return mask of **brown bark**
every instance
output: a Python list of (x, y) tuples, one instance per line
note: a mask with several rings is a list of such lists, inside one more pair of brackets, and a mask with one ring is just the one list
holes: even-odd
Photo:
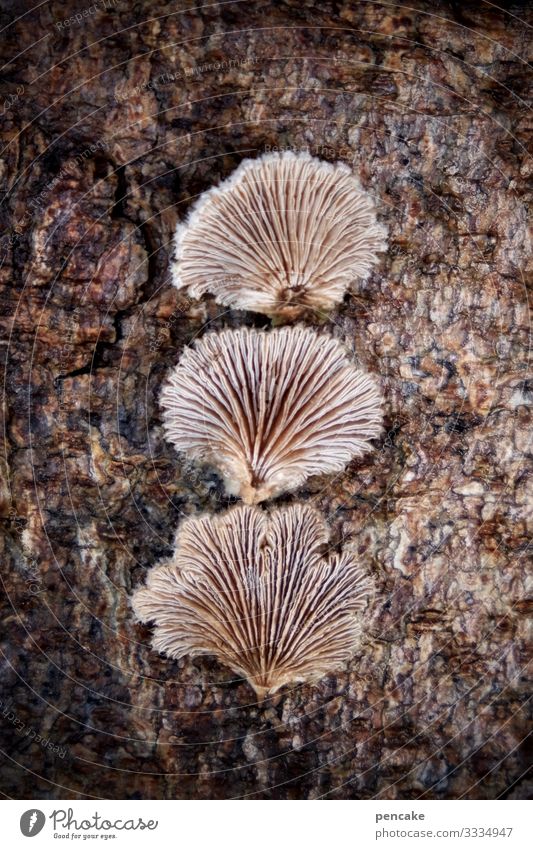
[[(525, 3), (502, 11), (489, 4), (325, 2), (194, 4), (110, 1), (87, 14), (71, 1), (46, 3), (22, 16), (21, 3), (4, 5), (3, 129), (2, 284), (5, 373), (5, 432), (2, 714), (3, 794), (27, 798), (214, 798), (253, 795), (259, 798), (488, 798), (525, 796), (527, 713), (526, 630), (531, 604), (525, 585), (532, 488), (528, 431), (533, 385), (527, 374), (528, 351), (526, 190), (529, 174)], [(163, 438), (157, 398), (162, 378), (183, 347), (205, 329), (265, 322), (262, 318), (188, 301), (168, 284), (172, 232), (195, 196), (229, 174), (242, 159), (281, 146), (306, 147), (320, 157), (353, 163), (389, 231), (389, 251), (379, 267), (329, 319), (332, 332), (351, 341), (363, 366), (379, 376), (386, 399), (387, 433), (375, 453), (334, 479), (312, 480), (299, 494), (326, 514), (335, 539), (355, 545), (378, 584), (359, 653), (346, 672), (285, 691), (257, 706), (251, 689), (211, 660), (170, 662), (149, 651), (150, 630), (134, 623), (128, 597), (151, 565), (167, 553), (180, 516), (227, 506), (218, 477), (183, 464)]]

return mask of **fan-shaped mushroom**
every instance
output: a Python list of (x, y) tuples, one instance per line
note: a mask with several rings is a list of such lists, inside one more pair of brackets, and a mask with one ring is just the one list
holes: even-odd
[(247, 504), (255, 503), (296, 488), (310, 475), (341, 471), (350, 460), (370, 449), (370, 441), (381, 431), (380, 395), (371, 378), (357, 369), (350, 361), (343, 345), (330, 336), (301, 326), (276, 328), (268, 332), (246, 328), (208, 334), (185, 351), (163, 388), (161, 401), (167, 438), (180, 450), (199, 462), (213, 465), (222, 472), (227, 493), (240, 496)]
[(349, 168), (342, 163), (331, 164), (302, 153), (287, 152), (282, 154), (267, 154), (256, 160), (245, 160), (228, 180), (200, 196), (184, 224), (178, 226), (175, 238), (174, 286), (187, 289), (194, 298), (212, 292), (218, 303), (292, 320), (310, 310), (329, 310), (341, 300), (352, 281), (366, 276), (385, 245), (385, 231), (376, 221), (373, 203)]
[(324, 555), (320, 552), (328, 537), (328, 531), (319, 513), (310, 507), (298, 504), (268, 513), (256, 507), (238, 506), (223, 515), (188, 519), (177, 532), (175, 552), (169, 561), (149, 571), (145, 587), (135, 591), (133, 608), (141, 622), (154, 622), (153, 648), (176, 660), (184, 656), (212, 655), (248, 680), (260, 697), (274, 692), (289, 682), (314, 681), (345, 663), (355, 650), (360, 632), (358, 615), (365, 605), (370, 585), (351, 553)]

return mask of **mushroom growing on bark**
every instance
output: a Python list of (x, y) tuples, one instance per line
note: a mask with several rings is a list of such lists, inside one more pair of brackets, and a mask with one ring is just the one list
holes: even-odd
[(315, 508), (298, 504), (268, 513), (257, 507), (238, 506), (223, 515), (187, 519), (177, 531), (174, 555), (166, 562), (150, 569), (145, 586), (134, 593), (133, 606), (139, 621), (155, 624), (152, 647), (176, 660), (185, 656), (211, 655), (248, 680), (260, 698), (292, 682), (315, 681), (347, 662), (357, 647), (361, 630), (358, 616), (366, 604), (370, 583), (351, 553), (323, 554), (322, 549), (328, 538), (328, 529)]
[(301, 326), (277, 328), (269, 331), (245, 328), (208, 334), (185, 351), (164, 386), (161, 397), (166, 435), (176, 448), (198, 462), (214, 466), (221, 472), (227, 493), (240, 496), (249, 505), (298, 488), (308, 476), (342, 471), (347, 463), (371, 449), (370, 441), (380, 434), (382, 417), (380, 395), (372, 379), (354, 366), (342, 344), (330, 336)]
[(210, 292), (219, 303), (238, 309), (247, 309), (290, 321), (309, 311), (328, 311), (340, 301), (353, 280), (366, 277), (385, 245), (385, 230), (377, 223), (373, 202), (350, 169), (342, 163), (331, 164), (302, 153), (287, 152), (282, 154), (267, 154), (255, 160), (245, 160), (228, 179), (201, 195), (185, 222), (177, 227), (175, 239), (174, 285), (196, 298)]

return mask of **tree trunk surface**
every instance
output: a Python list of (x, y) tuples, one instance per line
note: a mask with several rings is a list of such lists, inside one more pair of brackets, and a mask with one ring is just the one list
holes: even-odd
[[(1, 263), (5, 438), (3, 487), (2, 793), (14, 798), (525, 798), (528, 730), (527, 629), (532, 603), (526, 587), (527, 545), (531, 533), (530, 418), (533, 383), (528, 377), (527, 224), (528, 139), (527, 6), (519, 3), (503, 11), (488, 3), (258, 2), (207, 4), (98, 0), (92, 7), (68, 2), (3, 4), (2, 235)], [(151, 629), (135, 622), (129, 598), (154, 563), (168, 555), (180, 518), (229, 506), (218, 477), (182, 461), (163, 436), (158, 398), (161, 382), (186, 345), (209, 329), (269, 324), (258, 316), (187, 299), (169, 284), (173, 231), (197, 196), (230, 174), (243, 158), (287, 147), (351, 165), (373, 197), (388, 232), (388, 250), (373, 272), (330, 316), (325, 326), (353, 348), (362, 367), (378, 377), (385, 399), (385, 433), (373, 452), (335, 476), (317, 478), (277, 503), (313, 502), (329, 521), (333, 543), (353, 546), (376, 583), (375, 597), (365, 613), (361, 646), (348, 667), (313, 684), (290, 687), (258, 704), (250, 687), (211, 658), (172, 662), (150, 650)]]

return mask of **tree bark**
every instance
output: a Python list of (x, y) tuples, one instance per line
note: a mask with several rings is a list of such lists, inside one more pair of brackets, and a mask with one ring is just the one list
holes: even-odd
[[(71, 1), (4, 5), (1, 245), (5, 439), (3, 491), (3, 613), (1, 721), (4, 795), (17, 798), (525, 798), (528, 695), (526, 638), (531, 599), (526, 590), (527, 543), (531, 533), (530, 416), (533, 382), (528, 376), (527, 226), (528, 132), (526, 3), (502, 11), (488, 3), (259, 2), (207, 4), (98, 0), (92, 7)], [(243, 158), (286, 147), (349, 163), (373, 196), (389, 233), (389, 251), (367, 281), (358, 284), (327, 322), (329, 331), (351, 344), (362, 367), (379, 377), (385, 398), (386, 433), (373, 453), (334, 478), (316, 479), (281, 503), (303, 498), (326, 515), (335, 544), (352, 545), (376, 581), (376, 595), (365, 616), (362, 647), (348, 668), (313, 685), (289, 688), (257, 705), (252, 689), (210, 659), (171, 662), (150, 650), (150, 629), (135, 623), (129, 598), (154, 563), (168, 554), (181, 517), (229, 507), (218, 477), (183, 463), (163, 437), (158, 398), (161, 381), (186, 344), (212, 328), (268, 323), (264, 318), (218, 307), (213, 301), (191, 302), (169, 284), (172, 231), (197, 195), (231, 173)]]

